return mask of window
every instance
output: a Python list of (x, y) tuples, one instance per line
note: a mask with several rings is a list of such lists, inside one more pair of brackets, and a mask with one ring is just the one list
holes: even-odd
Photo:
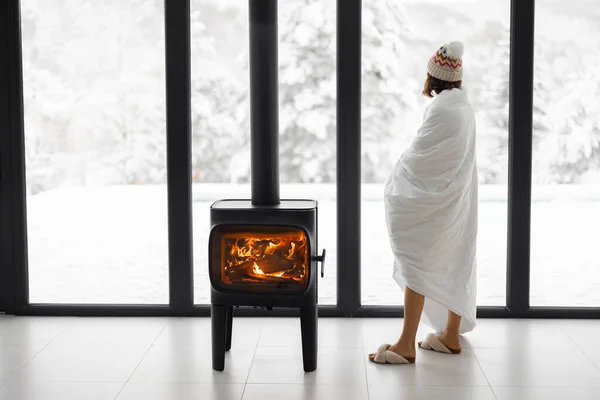
[[(208, 240), (210, 224), (209, 206), (218, 198), (250, 198), (250, 138), (248, 1), (223, 1), (195, 0), (192, 4), (192, 87), (194, 235), (194, 253), (195, 304), (210, 303), (210, 283), (208, 277)], [(279, 127), (281, 198), (311, 198), (319, 201), (319, 249), (327, 248), (326, 277), (319, 282), (319, 304), (336, 304), (335, 282), (336, 220), (336, 135), (335, 0), (281, 0), (279, 4)]]
[(429, 101), (421, 95), (426, 74), (426, 62), (438, 47), (452, 40), (461, 40), (465, 45), (463, 85), (468, 88), (471, 101), (476, 111), (478, 130), (478, 156), (480, 187), (478, 257), (478, 305), (505, 305), (506, 270), (508, 148), (508, 105), (510, 29), (510, 2), (506, 0), (451, 1), (447, 2), (414, 0), (403, 1), (383, 0), (364, 0), (363, 4), (362, 95), (362, 305), (401, 305), (404, 297), (392, 277), (393, 257), (389, 243), (383, 205), (383, 193), (384, 183), (396, 162), (415, 134), (421, 122), (423, 112)]
[(208, 242), (210, 230), (210, 206), (214, 201), (225, 198), (250, 198), (249, 111), (248, 34), (248, 2), (225, 2), (209, 0), (191, 0), (191, 43), (192, 152), (192, 169), (194, 268), (194, 303), (199, 304), (210, 304), (210, 282), (208, 272)]
[(600, 90), (600, 78), (597, 73), (600, 57), (595, 50), (600, 39), (600, 27), (597, 22), (600, 17), (600, 4), (593, 1), (571, 2), (567, 7), (563, 1), (538, 0), (536, 4), (534, 113), (532, 190), (531, 275), (531, 305), (536, 306), (600, 306), (600, 259), (597, 252), (600, 220), (600, 102), (597, 95)]
[(30, 299), (32, 303), (168, 303), (168, 259), (165, 112), (164, 7), (162, 0), (131, 0), (126, 3), (116, 0), (21, 0), (24, 89)]
[(337, 207), (336, 196), (336, 0), (281, 0), (279, 4), (279, 51), (280, 153), (281, 195), (285, 198), (310, 198), (318, 201), (319, 208), (318, 245), (317, 253), (321, 254), (321, 249), (327, 249), (326, 270), (324, 279), (319, 276), (319, 304), (336, 304)]

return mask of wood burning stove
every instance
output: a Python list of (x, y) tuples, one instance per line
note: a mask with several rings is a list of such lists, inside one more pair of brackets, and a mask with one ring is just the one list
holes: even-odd
[(324, 267), (325, 251), (317, 255), (317, 202), (313, 200), (279, 200), (278, 125), (277, 0), (249, 0), (250, 24), (250, 67), (252, 200), (219, 200), (211, 206), (211, 232), (209, 240), (209, 274), (211, 282), (211, 302), (213, 370), (224, 371), (225, 352), (231, 348), (234, 307), (240, 306), (300, 308), (304, 371), (314, 371), (317, 366), (317, 263), (321, 263), (321, 275)]
[(317, 363), (317, 295), (318, 261), (324, 266), (325, 250), (319, 257), (316, 253), (317, 245), (317, 202), (310, 200), (282, 200), (279, 205), (269, 206), (254, 205), (248, 200), (223, 200), (215, 203), (211, 208), (210, 267), (212, 314), (213, 369), (223, 371), (225, 351), (231, 349), (233, 306), (254, 306), (269, 309), (276, 307), (300, 308), (304, 371), (315, 371)]
[[(217, 225), (213, 231), (213, 237), (211, 247), (212, 255), (211, 270), (212, 284), (225, 292), (240, 292), (261, 293), (265, 292), (280, 293), (301, 293), (305, 291), (308, 285), (310, 268), (309, 261), (310, 247), (308, 235), (303, 228), (292, 226), (275, 226), (259, 225), (241, 226), (236, 224), (231, 226), (223, 225)], [(217, 203), (214, 209), (233, 204)], [(244, 207), (244, 202), (238, 203), (238, 207)], [(226, 213), (231, 213), (226, 207)]]

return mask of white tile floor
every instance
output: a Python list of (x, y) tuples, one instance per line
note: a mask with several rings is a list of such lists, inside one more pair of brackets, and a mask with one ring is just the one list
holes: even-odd
[[(211, 370), (210, 320), (205, 318), (33, 318), (0, 316), (0, 400), (113, 400), (157, 400), (220, 399), (227, 400), (312, 399), (343, 400), (382, 399), (441, 400), (600, 399), (600, 321), (518, 320), (480, 320), (478, 328), (463, 340), (463, 354), (454, 356), (418, 351), (416, 366), (381, 366), (366, 362), (365, 355), (383, 341), (391, 341), (398, 335), (402, 320), (398, 319), (364, 320), (320, 319), (319, 369), (314, 373), (304, 373), (302, 367), (299, 321), (295, 319), (235, 319), (233, 350), (227, 355), (225, 373)], [(427, 330), (424, 326), (419, 336), (424, 336)]]

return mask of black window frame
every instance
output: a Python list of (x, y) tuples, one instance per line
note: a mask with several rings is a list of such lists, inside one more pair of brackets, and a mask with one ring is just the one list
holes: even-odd
[[(169, 252), (169, 305), (75, 304), (30, 304), (28, 289), (26, 202), (20, 9), (20, 0), (7, 0), (0, 3), (0, 53), (7, 56), (0, 59), (0, 312), (18, 315), (131, 316), (210, 316), (210, 305), (194, 305), (193, 292), (192, 201), (191, 183), (190, 0), (165, 0), (165, 36), (167, 123), (168, 224)], [(506, 306), (492, 307), (478, 307), (478, 318), (600, 318), (600, 308), (552, 307), (530, 307), (530, 262), (534, 53), (535, 0), (511, 0), (510, 55), (508, 224)], [(402, 306), (361, 306), (361, 287), (361, 64), (362, 0), (337, 0), (337, 231), (338, 259), (337, 284), (337, 306), (319, 306), (319, 315), (327, 317), (400, 317), (404, 311)], [(298, 316), (297, 310), (281, 309), (268, 312), (242, 307), (235, 312), (240, 316)]]

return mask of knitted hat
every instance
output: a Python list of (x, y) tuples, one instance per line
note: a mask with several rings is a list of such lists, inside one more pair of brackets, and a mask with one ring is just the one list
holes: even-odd
[(462, 63), (462, 59), (464, 48), (462, 43), (455, 41), (441, 47), (428, 61), (427, 70), (430, 75), (438, 79), (449, 82), (454, 82), (462, 80), (463, 72)]

